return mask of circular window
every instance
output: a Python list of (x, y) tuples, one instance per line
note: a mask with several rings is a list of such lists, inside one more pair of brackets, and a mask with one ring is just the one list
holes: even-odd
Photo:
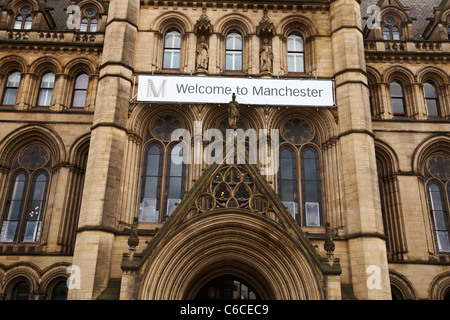
[(23, 14), (27, 14), (31, 12), (31, 7), (27, 6), (25, 6), (21, 8), (20, 12)]
[(29, 170), (35, 170), (44, 167), (48, 162), (50, 158), (49, 152), (43, 147), (38, 145), (34, 145), (27, 148), (22, 152), (19, 158), (20, 164), (25, 168)]
[(429, 173), (434, 177), (440, 179), (444, 181), (448, 180), (450, 177), (450, 158), (445, 155), (440, 154), (432, 156), (428, 159), (427, 164), (427, 168)]
[(287, 141), (298, 145), (306, 143), (311, 141), (315, 136), (314, 128), (307, 123), (299, 119), (295, 119), (288, 121), (282, 125), (281, 130), (281, 134), (283, 138)]
[(387, 16), (385, 20), (386, 24), (393, 25), (395, 23), (395, 19), (391, 16)]
[(95, 15), (96, 14), (96, 10), (92, 8), (90, 8), (86, 10), (86, 15), (89, 17), (91, 17)]

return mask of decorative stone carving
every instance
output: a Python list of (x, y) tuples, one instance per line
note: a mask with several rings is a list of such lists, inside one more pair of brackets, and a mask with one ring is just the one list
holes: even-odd
[(236, 96), (234, 92), (232, 96), (232, 101), (229, 102), (228, 107), (229, 105), (228, 118), (228, 122), (230, 127), (234, 129), (238, 128), (237, 127), (237, 123), (239, 119), (239, 104), (236, 100)]
[(209, 51), (208, 53), (209, 47), (208, 45), (205, 41), (205, 36), (201, 36), (201, 38), (200, 42), (197, 46), (197, 63), (196, 70), (199, 71), (203, 71), (208, 69), (209, 57)]

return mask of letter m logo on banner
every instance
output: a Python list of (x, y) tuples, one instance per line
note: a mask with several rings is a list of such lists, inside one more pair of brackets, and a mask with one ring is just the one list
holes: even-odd
[(165, 98), (166, 94), (166, 80), (163, 80), (158, 89), (152, 79), (148, 79), (147, 90), (147, 97), (151, 97), (158, 98), (161, 96), (163, 98)]

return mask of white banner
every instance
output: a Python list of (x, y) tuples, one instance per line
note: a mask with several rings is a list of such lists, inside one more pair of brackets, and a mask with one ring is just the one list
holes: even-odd
[(203, 104), (210, 103), (223, 104), (231, 101), (233, 92), (236, 94), (236, 101), (245, 105), (280, 106), (334, 107), (334, 88), (332, 80), (273, 79), (232, 78), (187, 76), (139, 76), (138, 92), (137, 101), (142, 102), (185, 103), (194, 103)]

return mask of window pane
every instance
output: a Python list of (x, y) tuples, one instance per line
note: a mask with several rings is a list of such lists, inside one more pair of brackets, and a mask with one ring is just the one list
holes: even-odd
[(29, 16), (25, 19), (24, 30), (30, 30), (32, 26), (32, 22), (33, 20), (32, 16)]
[(4, 221), (2, 225), (2, 230), (0, 234), (0, 242), (13, 242), (15, 237), (18, 221)]
[(52, 89), (41, 89), (41, 90), (38, 103), (39, 106), (50, 106), (51, 102), (52, 94)]
[(54, 73), (47, 73), (42, 77), (41, 88), (38, 103), (39, 106), (50, 106), (51, 102), (52, 94), (55, 78), (55, 77)]
[[(296, 163), (296, 159), (295, 154), (291, 148), (287, 147), (280, 148), (280, 164), (278, 176), (278, 192), (281, 196), (282, 202), (292, 202), (296, 201), (297, 197), (297, 190)], [(295, 210), (295, 205), (292, 205), (291, 210)], [(287, 203), (288, 209), (291, 204)], [(297, 212), (291, 212), (291, 214), (295, 214)]]
[(14, 24), (14, 29), (18, 30), (22, 28), (23, 18), (22, 16), (17, 16)]
[(81, 21), (80, 28), (80, 32), (87, 32), (88, 23), (88, 19), (84, 18)]
[(5, 94), (3, 105), (7, 106), (11, 106), (15, 105), (16, 100), (17, 96), (18, 89), (15, 89), (7, 88)]
[(55, 77), (54, 73), (47, 73), (42, 77), (41, 88), (47, 88), (52, 89), (54, 85)]
[(11, 87), (18, 88), (19, 86), (20, 81), (21, 77), (21, 73), (17, 71), (12, 73), (8, 76), (7, 85), (7, 87)]
[(428, 186), (428, 196), (429, 204), (433, 222), (433, 228), (435, 236), (435, 239), (438, 250), (446, 252), (450, 251), (449, 235), (449, 231), (448, 212), (444, 211), (446, 210), (444, 195), (442, 192), (442, 188), (435, 182), (431, 182)]
[(294, 201), (294, 188), (295, 190), (294, 181), (292, 180), (281, 180), (281, 189), (280, 187), (282, 201)]
[(426, 103), (428, 116), (433, 117), (438, 117), (439, 115), (439, 109), (438, 105), (437, 100), (431, 99), (426, 99)]
[(404, 103), (403, 89), (401, 85), (399, 83), (395, 82), (391, 82), (390, 85), (390, 91), (393, 110), (393, 113), (396, 114), (400, 115), (405, 114)]
[(172, 69), (178, 69), (180, 64), (180, 51), (176, 49), (166, 49), (164, 53), (164, 63), (163, 67), (165, 68)]
[(288, 72), (304, 72), (304, 49), (303, 38), (298, 35), (293, 34), (289, 36), (287, 41), (288, 47)]
[(303, 38), (297, 35), (290, 35), (287, 40), (288, 48), (288, 52), (302, 52), (304, 51), (303, 46)]
[(395, 98), (392, 99), (393, 112), (394, 114), (401, 115), (405, 114), (404, 108), (404, 104), (403, 99)]
[(86, 103), (86, 98), (89, 79), (89, 76), (86, 74), (80, 74), (76, 79), (74, 87), (73, 100), (72, 107), (75, 107), (84, 108)]
[(7, 205), (5, 211), (4, 220), (2, 224), (2, 229), (0, 235), (0, 242), (12, 242), (15, 240), (18, 223), (20, 218), (23, 206), (25, 199), (25, 193), (27, 182), (27, 177), (25, 173), (19, 173), (12, 179), (12, 183), (9, 191)]
[(62, 281), (55, 285), (52, 291), (51, 299), (54, 300), (67, 300), (68, 289), (66, 281)]
[(234, 57), (233, 53), (228, 53), (227, 51), (226, 56), (226, 70), (234, 70)]
[[(173, 147), (169, 151), (168, 163), (167, 165), (168, 169), (167, 186), (167, 195), (168, 195), (166, 207), (166, 214), (169, 215), (176, 209), (175, 203), (180, 203), (184, 189), (184, 164), (182, 163), (178, 164), (173, 162), (172, 159)], [(183, 158), (183, 149), (180, 148), (177, 156)]]
[(28, 208), (26, 212), (26, 225), (23, 242), (35, 242), (39, 240), (41, 225), (42, 218), (45, 208), (46, 198), (48, 183), (48, 179), (46, 173), (41, 173), (34, 178), (31, 187), (31, 199), (29, 203)]
[(424, 86), (424, 93), (426, 98), (437, 98), (437, 93), (435, 88), (436, 87), (429, 83), (425, 83)]
[(302, 199), (304, 210), (304, 221), (306, 226), (320, 226), (321, 224), (320, 212), (321, 194), (321, 187), (319, 167), (319, 159), (317, 151), (312, 148), (304, 148), (301, 155), (302, 171)]
[(145, 157), (143, 172), (141, 191), (141, 198), (139, 218), (140, 221), (146, 221), (159, 222), (159, 202), (161, 183), (162, 159), (162, 150), (160, 146), (156, 144), (152, 144), (147, 147)]
[(391, 30), (387, 27), (384, 27), (383, 30), (383, 39), (385, 40), (389, 40), (387, 41), (391, 40), (390, 31)]
[(173, 49), (177, 48), (177, 49), (181, 48), (181, 34), (177, 31), (171, 31), (167, 33), (165, 39), (165, 48), (173, 48)]
[(19, 174), (15, 179), (14, 186), (13, 184), (10, 200), (8, 201), (9, 205), (8, 212), (6, 219), (11, 220), (18, 220), (18, 219), (25, 196), (25, 191), (27, 180), (25, 174)]
[(234, 32), (227, 35), (226, 44), (226, 49), (229, 50), (242, 50), (243, 47), (242, 42), (242, 38), (240, 34)]
[(450, 252), (450, 245), (449, 232), (445, 231), (444, 232), (440, 231), (437, 231), (436, 234), (436, 238), (437, 242), (438, 250), (442, 252)]
[(17, 71), (11, 73), (8, 77), (5, 90), (5, 94), (3, 102), (3, 105), (15, 105), (18, 89), (20, 82), (21, 77), (21, 73)]
[(89, 81), (89, 76), (86, 74), (81, 74), (76, 78), (75, 85), (75, 89), (82, 89), (87, 90)]
[(439, 112), (439, 104), (437, 92), (435, 86), (429, 83), (425, 83), (424, 86), (424, 93), (426, 101), (428, 116), (434, 117), (438, 117), (440, 115)]
[(30, 291), (30, 288), (28, 283), (24, 281), (22, 281), (15, 285), (12, 291), (11, 296), (11, 300), (28, 300)]
[(98, 23), (97, 19), (92, 19), (90, 25), (90, 32), (96, 32), (97, 30)]
[(86, 99), (87, 93), (85, 90), (78, 90), (74, 92), (74, 95), (72, 107), (77, 108), (84, 108), (86, 103)]
[(403, 91), (402, 87), (399, 83), (395, 82), (391, 82), (390, 85), (391, 98), (392, 97), (403, 97)]
[(234, 66), (233, 70), (242, 70), (242, 53), (240, 52), (238, 52), (234, 54)]

